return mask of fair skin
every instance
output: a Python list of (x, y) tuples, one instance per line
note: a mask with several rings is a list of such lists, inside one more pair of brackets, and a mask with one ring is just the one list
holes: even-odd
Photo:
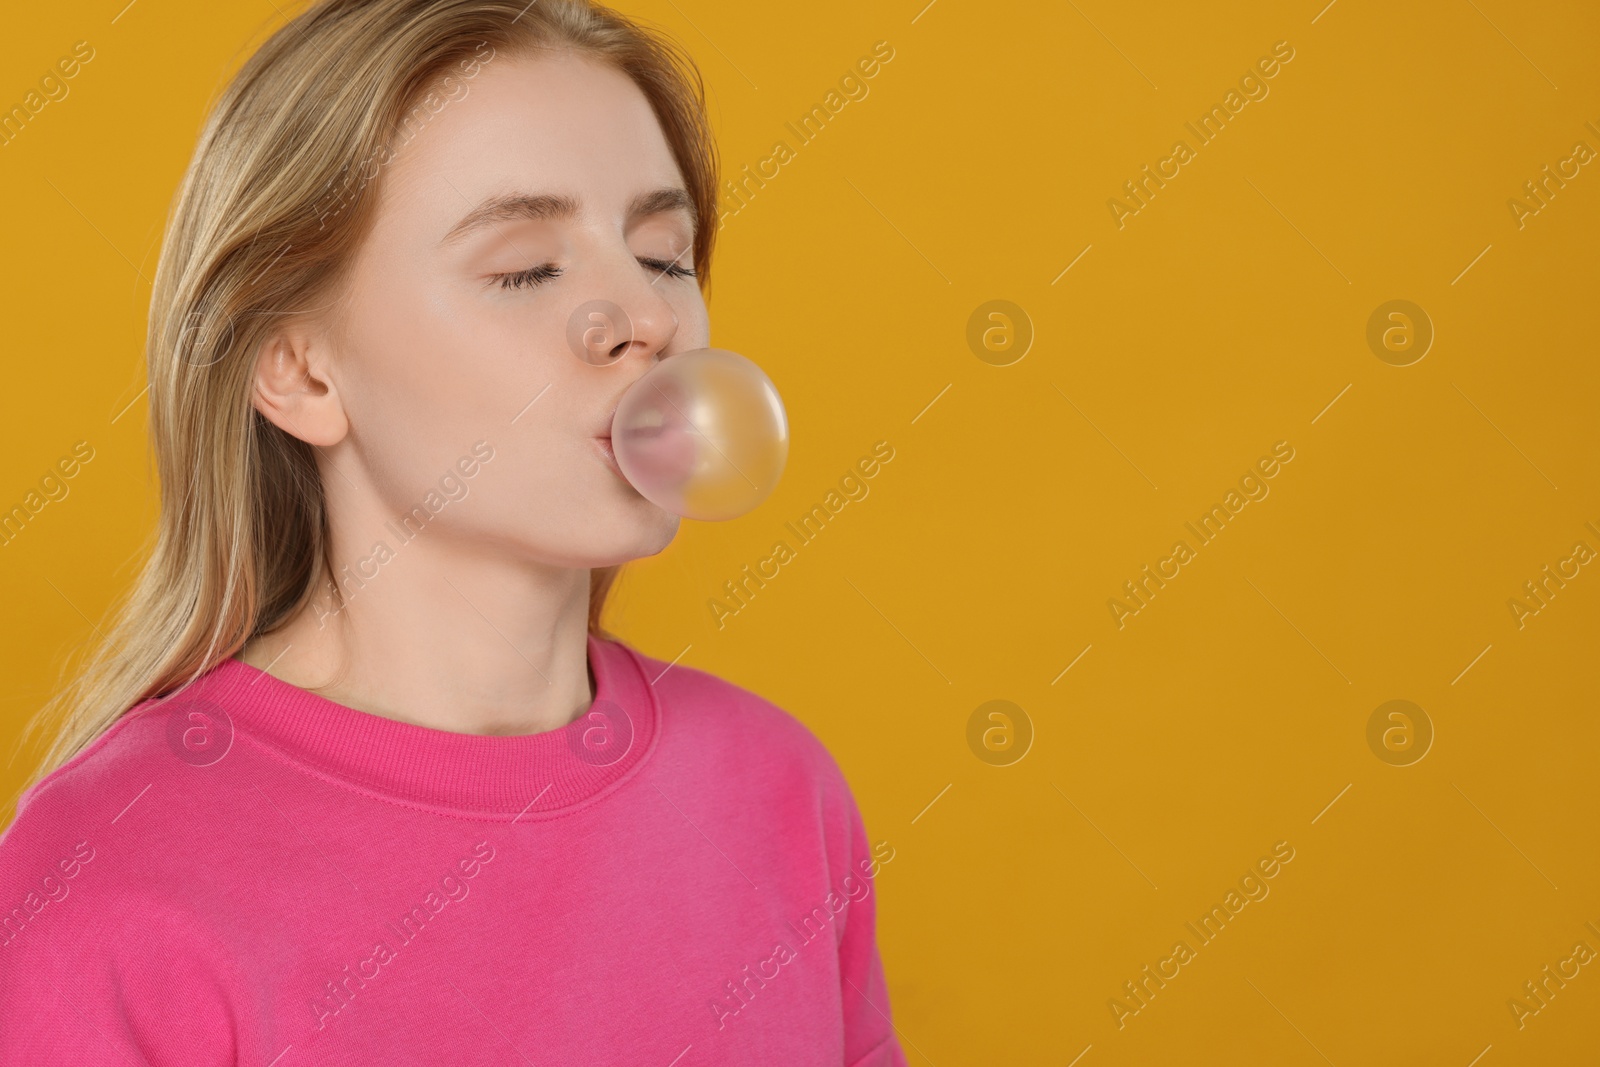
[[(639, 195), (686, 185), (643, 92), (616, 69), (565, 53), (526, 58), (501, 52), (464, 82), (388, 164), (366, 195), (378, 195), (376, 222), (358, 254), (348, 288), (323, 316), (288, 322), (258, 353), (253, 403), (276, 426), (314, 446), (329, 511), (330, 555), (347, 602), (341, 611), (326, 589), (286, 627), (250, 641), (236, 657), (298, 687), (362, 711), (437, 729), (474, 734), (525, 734), (559, 728), (580, 717), (594, 699), (585, 646), (590, 570), (659, 553), (675, 535), (679, 518), (641, 497), (606, 459), (601, 442), (620, 396), (660, 359), (709, 345), (709, 317), (696, 280), (663, 268), (693, 269), (691, 211), (659, 203), (629, 214)], [(580, 304), (606, 299), (624, 311), (633, 329), (618, 340), (610, 364), (586, 362), (568, 347), (568, 321)], [(474, 207), (507, 194), (567, 196), (579, 202), (573, 218), (502, 217), (445, 240)], [(560, 276), (508, 289), (502, 276), (549, 264)], [(409, 513), (422, 532), (396, 531)]]

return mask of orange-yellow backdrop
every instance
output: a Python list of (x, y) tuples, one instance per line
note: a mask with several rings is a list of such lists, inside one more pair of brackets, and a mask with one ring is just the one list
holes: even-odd
[[(879, 934), (897, 1023), (912, 1063), (1577, 1064), (1600, 1040), (1600, 929), (1595, 641), (1600, 623), (1600, 491), (1593, 308), (1600, 215), (1599, 8), (1571, 0), (1531, 9), (1503, 0), (1406, 4), (998, 4), (953, 0), (756, 6), (724, 0), (628, 0), (625, 10), (666, 27), (695, 53), (710, 86), (725, 171), (767, 173), (727, 204), (712, 297), (713, 343), (757, 357), (787, 398), (795, 447), (782, 485), (760, 509), (729, 524), (685, 524), (675, 544), (626, 578), (611, 624), (642, 650), (713, 671), (764, 694), (810, 725), (845, 767), (872, 836), (897, 850), (879, 880)], [(8, 9), (0, 39), (0, 105), (19, 101), (81, 39), (95, 56), (0, 154), (7, 386), (0, 432), (0, 508), (10, 509), (81, 439), (96, 457), (1, 553), (6, 820), (35, 751), (14, 738), (115, 591), (130, 581), (156, 499), (147, 462), (140, 344), (163, 218), (211, 94), (283, 12), (272, 1), (97, 0)], [(709, 603), (882, 440), (895, 450), (869, 488), (719, 628)], [(1284, 862), (1209, 945), (1188, 930), (1281, 841)], [(1182, 939), (1194, 955), (1141, 1003), (1126, 991)], [(973, 713), (993, 699), (1019, 707), (1005, 724), (969, 743)], [(827, 96), (873, 49), (892, 56), (848, 95)], [(1189, 530), (1214, 503), (1238, 510), (1209, 544)], [(807, 143), (788, 124), (830, 103), (826, 126)], [(1228, 122), (1208, 144), (1189, 129), (1216, 104)], [(1282, 441), (1271, 479), (1240, 480)]]

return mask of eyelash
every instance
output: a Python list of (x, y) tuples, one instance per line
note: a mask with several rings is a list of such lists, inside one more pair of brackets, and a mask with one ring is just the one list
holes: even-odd
[[(504, 289), (532, 288), (564, 273), (563, 269), (549, 264), (543, 264), (521, 271), (490, 276)], [(661, 273), (676, 277), (695, 277), (696, 273), (694, 269), (659, 259), (641, 258), (640, 262), (655, 269)]]

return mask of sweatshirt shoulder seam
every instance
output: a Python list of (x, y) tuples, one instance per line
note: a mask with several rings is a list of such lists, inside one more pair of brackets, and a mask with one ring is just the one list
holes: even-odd
[(88, 763), (100, 753), (133, 721), (144, 716), (149, 700), (141, 700), (124, 711), (97, 736), (69, 759), (37, 782), (19, 797), (15, 810), (13, 822), (20, 820), (25, 812), (34, 802), (73, 777), (73, 773)]

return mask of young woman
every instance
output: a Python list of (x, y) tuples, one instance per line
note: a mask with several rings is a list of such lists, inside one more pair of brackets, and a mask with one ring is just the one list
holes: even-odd
[[(168, 225), (154, 288), (148, 351), (150, 420), (162, 505), (154, 553), (95, 657), (51, 710), (58, 739), (0, 844), (0, 1064), (304, 1065), (380, 1064), (902, 1065), (874, 934), (873, 880), (894, 849), (871, 843), (838, 764), (800, 722), (762, 698), (702, 671), (645, 656), (602, 630), (599, 614), (619, 565), (665, 548), (678, 523), (624, 481), (605, 440), (619, 396), (656, 362), (709, 344), (705, 289), (717, 221), (715, 160), (698, 73), (676, 45), (584, 0), (324, 0), (275, 33), (232, 80), (206, 125)], [(632, 325), (599, 364), (568, 344), (574, 312), (606, 300)]]

